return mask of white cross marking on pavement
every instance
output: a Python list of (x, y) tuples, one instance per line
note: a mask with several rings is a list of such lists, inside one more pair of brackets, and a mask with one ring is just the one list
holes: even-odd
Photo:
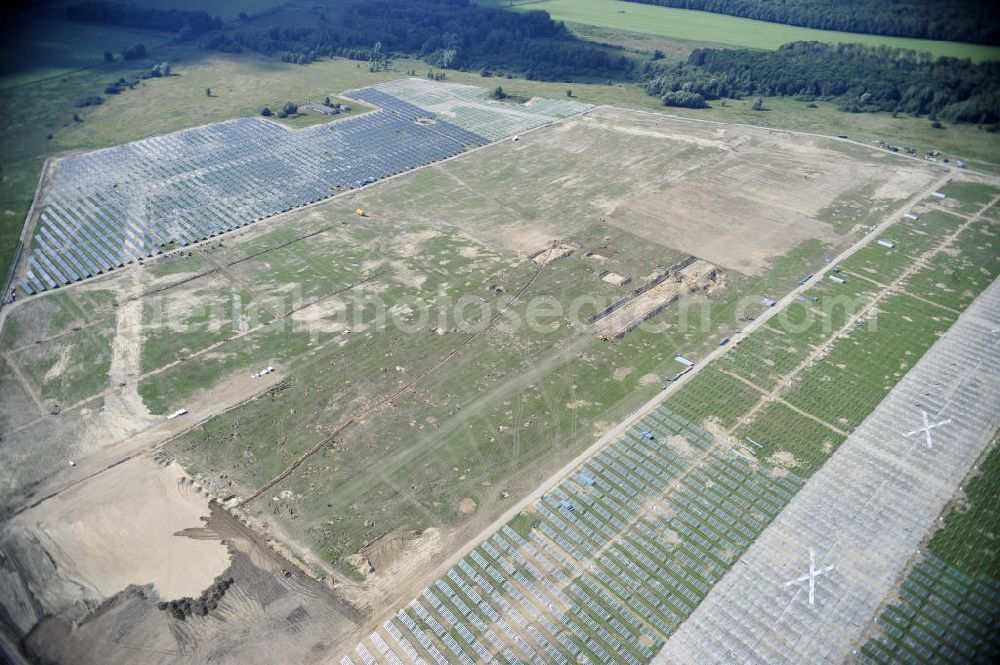
[(932, 448), (933, 444), (930, 430), (934, 428), (942, 426), (951, 422), (951, 418), (931, 424), (929, 421), (928, 415), (926, 411), (922, 411), (922, 416), (924, 425), (923, 427), (903, 435), (908, 438), (913, 436), (922, 432), (926, 435), (927, 448)]
[(815, 594), (815, 581), (817, 577), (833, 570), (834, 566), (830, 565), (817, 569), (815, 563), (815, 555), (814, 551), (811, 547), (809, 550), (810, 560), (809, 573), (791, 581), (786, 582), (783, 586), (786, 587), (798, 584), (804, 582), (808, 582), (809, 602), (810, 606), (814, 606)]

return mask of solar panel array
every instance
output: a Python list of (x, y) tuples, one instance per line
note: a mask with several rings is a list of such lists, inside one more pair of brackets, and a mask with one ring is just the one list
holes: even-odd
[[(364, 88), (350, 94), (379, 108), (373, 112), (296, 131), (262, 118), (242, 118), (172, 133), (59, 160), (40, 205), (40, 213), (21, 287), (29, 295), (97, 275), (178, 246), (184, 246), (390, 176), (456, 155), (470, 146), (479, 146), (504, 136), (493, 131), (488, 135), (472, 132), (379, 88)], [(533, 127), (551, 121), (552, 115), (527, 113)], [(424, 81), (424, 90), (448, 85)]]
[(890, 605), (878, 619), (883, 635), (866, 643), (858, 655), (858, 661), (867, 665), (890, 663), (951, 663), (957, 665), (976, 661), (971, 654), (976, 654), (984, 662), (996, 662), (1000, 656), (1000, 637), (996, 624), (1000, 602), (1000, 581), (984, 574), (972, 577), (932, 555), (927, 555), (912, 568), (898, 593), (898, 602)]
[(438, 118), (493, 140), (498, 140), (556, 120), (578, 114), (593, 107), (570, 99), (563, 100), (540, 98), (534, 98), (523, 104), (484, 98), (487, 89), (475, 86), (446, 83), (437, 83), (422, 79), (409, 78), (376, 85), (378, 90), (418, 106), (434, 114)]
[(791, 475), (779, 477), (752, 466), (699, 427), (661, 406), (533, 505), (539, 521), (528, 534), (504, 525), (360, 644), (341, 663), (540, 663), (615, 662), (636, 665), (650, 662), (660, 647), (804, 483)]

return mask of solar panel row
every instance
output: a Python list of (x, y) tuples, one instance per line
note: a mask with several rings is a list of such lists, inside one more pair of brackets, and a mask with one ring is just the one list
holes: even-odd
[(413, 662), (443, 662), (439, 656), (448, 652), (447, 662), (567, 663), (574, 662), (618, 662), (636, 665), (647, 663), (769, 521), (803, 484), (792, 476), (780, 477), (756, 471), (699, 427), (662, 406), (584, 464), (578, 473), (551, 489), (533, 504), (538, 521), (527, 535), (506, 525), (489, 537), (368, 639), (386, 657), (375, 662), (392, 661), (386, 654), (414, 654)]

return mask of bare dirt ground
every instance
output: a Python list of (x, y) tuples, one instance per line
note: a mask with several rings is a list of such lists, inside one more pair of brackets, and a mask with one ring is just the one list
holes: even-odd
[[(743, 274), (760, 274), (772, 261), (810, 239), (843, 248), (843, 239), (858, 225), (874, 224), (910, 194), (928, 184), (932, 175), (926, 165), (821, 137), (753, 127), (694, 122), (657, 114), (603, 107), (523, 136), (518, 143), (502, 142), (479, 149), (480, 161), (454, 160), (429, 167), (423, 177), (432, 187), (400, 203), (408, 218), (434, 223), (447, 220), (486, 245), (527, 255), (557, 239), (570, 237), (583, 221), (598, 221), (639, 236), (658, 246), (675, 249)], [(366, 209), (385, 201), (385, 191), (406, 187), (406, 179), (356, 194), (360, 205)], [(441, 197), (441, 189), (450, 190), (451, 196)]]
[(596, 125), (609, 132), (644, 138), (684, 154), (691, 151), (696, 158), (680, 160), (687, 167), (664, 178), (649, 179), (631, 196), (607, 201), (606, 217), (610, 224), (699, 257), (723, 267), (747, 274), (759, 273), (769, 261), (788, 252), (807, 239), (834, 242), (839, 233), (831, 224), (817, 220), (818, 213), (847, 193), (871, 182), (879, 185), (869, 203), (872, 208), (903, 197), (929, 182), (928, 170), (901, 162), (865, 163), (849, 157), (828, 142), (782, 132), (739, 127), (697, 127), (685, 122), (682, 128), (659, 119), (630, 114), (628, 123), (621, 123), (601, 110), (565, 124)]
[[(197, 595), (229, 566), (228, 554), (223, 544), (175, 536), (180, 530), (201, 526), (201, 518), (208, 516), (208, 498), (175, 465), (160, 466), (143, 456), (134, 458), (23, 513), (5, 525), (8, 538), (26, 537), (34, 540), (42, 548), (64, 582), (78, 585), (85, 597), (95, 602), (111, 596), (131, 584), (141, 585), (152, 583), (162, 598), (174, 598)], [(44, 608), (53, 614), (64, 608), (53, 606)]]
[[(104, 429), (113, 421), (124, 437), (135, 434), (153, 423), (148, 410), (137, 392), (137, 379), (141, 372), (141, 357), (143, 326), (143, 301), (134, 297), (144, 288), (137, 271), (129, 271), (119, 285), (117, 297), (119, 305), (117, 309), (115, 336), (112, 342), (112, 353), (108, 379), (108, 386), (120, 388), (104, 399), (104, 408), (99, 412), (100, 423), (93, 423), (96, 428)], [(85, 436), (97, 448), (103, 443), (103, 433), (96, 438), (89, 431)]]
[(73, 616), (65, 614), (43, 618), (24, 640), (28, 652), (42, 662), (76, 663), (99, 665), (168, 664), (206, 662), (236, 665), (321, 662), (333, 642), (346, 639), (345, 628), (355, 625), (358, 616), (332, 593), (327, 586), (304, 575), (224, 511), (215, 509), (204, 524), (185, 531), (175, 539), (197, 543), (206, 548), (221, 549), (232, 560), (222, 575), (234, 581), (208, 616), (193, 616), (181, 621), (156, 608), (162, 597), (152, 585), (130, 587), (96, 606), (83, 607)]

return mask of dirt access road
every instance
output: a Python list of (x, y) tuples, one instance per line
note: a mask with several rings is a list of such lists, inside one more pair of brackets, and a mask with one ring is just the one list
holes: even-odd
[(261, 378), (260, 383), (255, 383), (253, 392), (246, 391), (245, 381), (240, 377), (219, 387), (215, 392), (220, 400), (215, 402), (202, 401), (191, 404), (188, 414), (173, 420), (165, 419), (135, 436), (116, 442), (75, 461), (75, 466), (51, 477), (35, 487), (29, 501), (4, 516), (5, 521), (32, 509), (64, 492), (138, 456), (152, 452), (174, 439), (222, 414), (262, 395), (286, 378), (277, 372)]

